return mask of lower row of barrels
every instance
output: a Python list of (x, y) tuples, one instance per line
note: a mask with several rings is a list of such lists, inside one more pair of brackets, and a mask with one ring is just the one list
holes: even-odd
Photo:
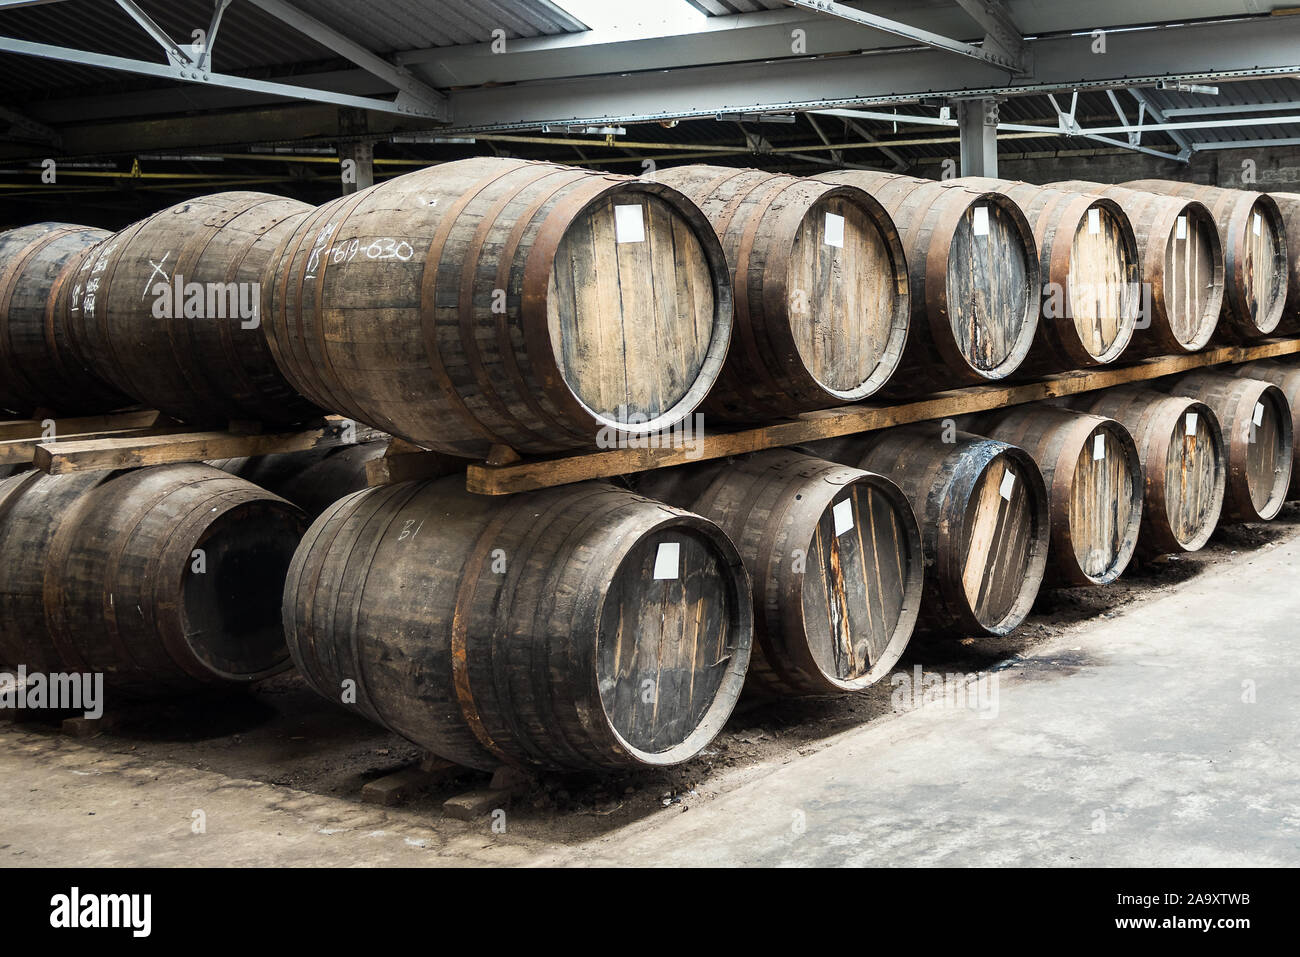
[(295, 665), (311, 688), (442, 757), (467, 766), (601, 770), (680, 763), (697, 754), (722, 728), (742, 694), (761, 697), (861, 692), (892, 670), (916, 629), (957, 636), (1008, 634), (1025, 620), (1042, 585), (1103, 585), (1118, 578), (1134, 555), (1195, 551), (1221, 522), (1274, 518), (1290, 495), (1300, 368), (1258, 362), (1095, 394), (630, 476), (619, 482), (589, 482), (497, 499), (468, 493), (462, 476), (366, 488), (360, 475), (382, 444), (290, 457), (166, 466), (110, 473), (18, 474), (0, 483), (0, 659), (46, 672), (93, 671), (125, 696), (156, 696), (241, 687)]

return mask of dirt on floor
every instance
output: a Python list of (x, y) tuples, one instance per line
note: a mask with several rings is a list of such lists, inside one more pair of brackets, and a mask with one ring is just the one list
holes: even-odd
[[(294, 674), (266, 681), (243, 697), (137, 705), (113, 715), (112, 727), (83, 742), (91, 748), (283, 787), (360, 804), (364, 784), (420, 761), (422, 750), (317, 696)], [(759, 702), (743, 701), (722, 733), (696, 759), (675, 768), (610, 776), (546, 774), (511, 804), (511, 833), (536, 840), (567, 844), (592, 838), (655, 814), (681, 813), (772, 768), (818, 750), (836, 734), (909, 708), (888, 679), (864, 694)], [(1128, 604), (1150, 598), (1248, 551), (1267, 548), (1300, 530), (1300, 503), (1291, 503), (1273, 523), (1222, 528), (1202, 552), (1134, 564), (1119, 581), (1101, 589), (1043, 589), (1028, 621), (1010, 637), (955, 640), (918, 632), (895, 673), (967, 674), (1018, 667), (1021, 655), (1048, 639), (1063, 635), (1084, 622), (1111, 617)], [(407, 801), (402, 811), (431, 821), (440, 818), (442, 801), (460, 792), (487, 786), (490, 775), (468, 770)], [(61, 736), (57, 723), (26, 719), (14, 732)], [(1054, 667), (1071, 667), (1065, 655)]]

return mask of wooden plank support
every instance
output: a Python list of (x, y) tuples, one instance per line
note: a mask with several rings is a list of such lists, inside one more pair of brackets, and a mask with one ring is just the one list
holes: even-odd
[(1030, 382), (1001, 385), (983, 385), (943, 392), (911, 402), (889, 405), (866, 403), (809, 413), (763, 427), (698, 435), (687, 448), (630, 448), (599, 451), (557, 458), (500, 465), (477, 463), (467, 467), (467, 488), (472, 494), (502, 495), (650, 470), (876, 430), (923, 421), (953, 417), (1150, 380), (1208, 366), (1239, 363), (1300, 353), (1300, 338), (1266, 340), (1254, 345), (1217, 348), (1194, 354), (1159, 357), (1123, 367), (1110, 366), (1052, 376)]
[(430, 755), (417, 764), (406, 767), (364, 784), (360, 797), (364, 803), (392, 806), (400, 804), (440, 782), (464, 772), (464, 768), (451, 762), (436, 758)]
[(367, 484), (371, 487), (418, 479), (436, 478), (462, 471), (469, 464), (467, 460), (423, 449), (403, 440), (394, 438), (383, 456), (366, 463)]
[(45, 421), (53, 421), (55, 436), (67, 436), (98, 432), (153, 428), (167, 420), (156, 410), (136, 410), (119, 413), (75, 418), (40, 418), (0, 421), (0, 441), (30, 438), (42, 438), (46, 433)]
[(126, 438), (177, 434), (187, 430), (182, 426), (168, 426), (170, 427), (95, 431), (78, 434), (59, 435), (57, 439), (33, 438), (12, 439), (0, 441), (0, 465), (23, 465), (33, 463), (37, 446), (44, 445), (54, 447), (63, 443), (105, 438)]
[(339, 416), (327, 416), (321, 425), (297, 432), (277, 434), (238, 434), (226, 431), (193, 432), (121, 438), (103, 438), (38, 444), (33, 460), (37, 468), (50, 474), (62, 474), (77, 471), (95, 471), (299, 451), (372, 441), (381, 434)]

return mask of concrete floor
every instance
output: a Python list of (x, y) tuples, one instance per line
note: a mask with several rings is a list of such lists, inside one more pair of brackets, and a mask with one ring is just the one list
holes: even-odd
[[(812, 754), (799, 750), (723, 779), (715, 797), (570, 841), (541, 841), (525, 833), (494, 834), (489, 822), (463, 823), (405, 809), (376, 809), (350, 800), (191, 768), (14, 726), (0, 733), (0, 864), (346, 865), (585, 864), (695, 865), (1300, 865), (1300, 658), (1298, 654), (1300, 529), (1292, 527), (1271, 546), (1237, 553), (1211, 570), (1034, 648), (996, 673), (996, 712), (940, 703), (880, 718), (831, 739)], [(193, 833), (193, 811), (203, 810), (207, 832)]]

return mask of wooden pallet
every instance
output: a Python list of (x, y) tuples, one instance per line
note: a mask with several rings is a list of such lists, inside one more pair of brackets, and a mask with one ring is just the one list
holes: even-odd
[(80, 471), (96, 471), (300, 451), (366, 442), (385, 437), (382, 433), (333, 414), (295, 432), (264, 434), (248, 423), (233, 423), (226, 431), (195, 431), (161, 417), (155, 410), (81, 419), (0, 421), (0, 465), (29, 464), (52, 475)]
[(893, 427), (923, 421), (948, 418), (1150, 380), (1206, 367), (1300, 354), (1300, 338), (1271, 339), (1248, 346), (1221, 347), (1190, 355), (1160, 357), (1121, 367), (1110, 366), (1013, 384), (984, 385), (953, 390), (898, 404), (864, 403), (810, 413), (760, 427), (698, 435), (685, 447), (611, 449), (543, 459), (522, 460), (510, 450), (496, 447), (486, 463), (465, 463), (434, 452), (424, 452), (408, 445), (390, 450), (389, 456), (373, 464), (369, 476), (371, 485), (418, 478), (438, 477), (467, 466), (467, 489), (477, 494), (502, 495), (663, 468)]

